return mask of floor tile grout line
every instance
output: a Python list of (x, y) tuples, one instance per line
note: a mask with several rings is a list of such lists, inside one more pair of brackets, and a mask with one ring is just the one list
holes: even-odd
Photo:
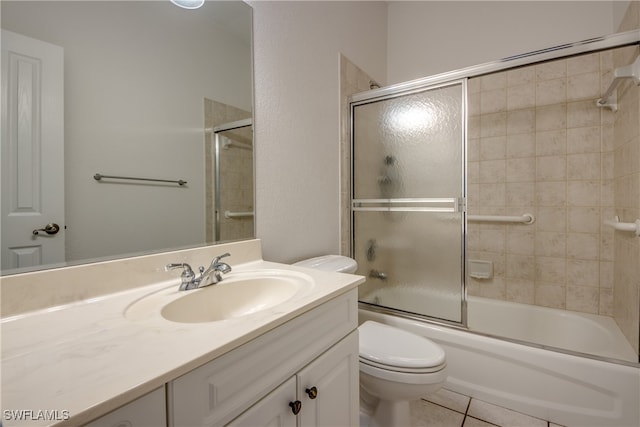
[[(453, 412), (463, 415), (462, 423), (460, 427), (464, 427), (467, 418), (470, 418), (481, 421), (495, 427), (502, 427), (499, 425), (483, 419), (476, 416), (469, 415), (469, 411), (474, 398), (470, 396), (466, 396), (469, 400), (466, 406), (466, 409), (462, 412), (456, 409), (446, 406), (443, 404), (434, 402), (425, 398), (421, 398), (420, 400), (440, 407)], [(537, 418), (547, 423), (546, 427), (551, 427), (551, 421), (542, 419), (531, 415), (523, 414), (523, 415), (534, 418)]]
[[(465, 415), (465, 421), (468, 417), (469, 418), (481, 421), (489, 425), (497, 427), (501, 427), (501, 426), (492, 422), (476, 417), (468, 415)], [(464, 427), (464, 424), (463, 425)]]
[(466, 424), (466, 418), (467, 420), (468, 413), (471, 403), (472, 398), (470, 397), (469, 396), (469, 400), (467, 404), (462, 422), (461, 427), (464, 427), (465, 422)]
[[(464, 412), (451, 408), (442, 404), (437, 403), (426, 399), (425, 398), (421, 398), (421, 400), (429, 403), (443, 408), (457, 413), (459, 414), (466, 415), (466, 411)], [(467, 411), (468, 409), (468, 404), (467, 406)]]

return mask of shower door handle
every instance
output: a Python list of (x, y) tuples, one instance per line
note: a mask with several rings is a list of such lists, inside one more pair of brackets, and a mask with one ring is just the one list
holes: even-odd
[(460, 212), (460, 208), (462, 203), (461, 199), (457, 197), (449, 198), (409, 198), (387, 199), (352, 199), (352, 211), (401, 211), (449, 213), (455, 213)]

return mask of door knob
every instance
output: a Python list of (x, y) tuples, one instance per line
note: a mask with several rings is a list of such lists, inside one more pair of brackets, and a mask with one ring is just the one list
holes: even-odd
[(39, 232), (44, 232), (48, 235), (54, 235), (58, 233), (60, 229), (59, 225), (58, 225), (54, 223), (48, 223), (44, 228), (38, 229), (33, 230), (32, 234), (34, 235), (38, 235), (41, 233)]

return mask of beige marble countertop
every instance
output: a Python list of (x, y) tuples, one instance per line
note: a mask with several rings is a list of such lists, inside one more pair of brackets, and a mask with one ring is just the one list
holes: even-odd
[(259, 260), (233, 266), (232, 273), (264, 269), (291, 270), (308, 275), (315, 283), (310, 289), (275, 307), (243, 317), (208, 323), (177, 323), (166, 320), (159, 313), (134, 319), (126, 317), (124, 313), (132, 302), (163, 288), (178, 287), (179, 279), (173, 275), (171, 280), (16, 315), (2, 320), (2, 396), (2, 410), (58, 411), (61, 419), (68, 412), (70, 419), (55, 421), (39, 420), (9, 421), (3, 416), (5, 427), (16, 425), (82, 425), (131, 401), (311, 309), (359, 285), (365, 279), (359, 276), (318, 271)]

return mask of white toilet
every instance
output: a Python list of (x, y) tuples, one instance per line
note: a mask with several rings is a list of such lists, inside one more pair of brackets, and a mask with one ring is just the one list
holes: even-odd
[[(359, 326), (360, 394), (361, 410), (365, 415), (361, 420), (361, 426), (381, 427), (410, 426), (409, 402), (435, 392), (441, 388), (447, 377), (445, 352), (440, 346), (426, 338), (398, 328), (372, 321), (367, 321)], [(301, 261), (293, 264), (297, 266), (347, 273), (354, 273), (357, 269), (356, 261), (347, 257), (335, 255), (327, 255)]]

